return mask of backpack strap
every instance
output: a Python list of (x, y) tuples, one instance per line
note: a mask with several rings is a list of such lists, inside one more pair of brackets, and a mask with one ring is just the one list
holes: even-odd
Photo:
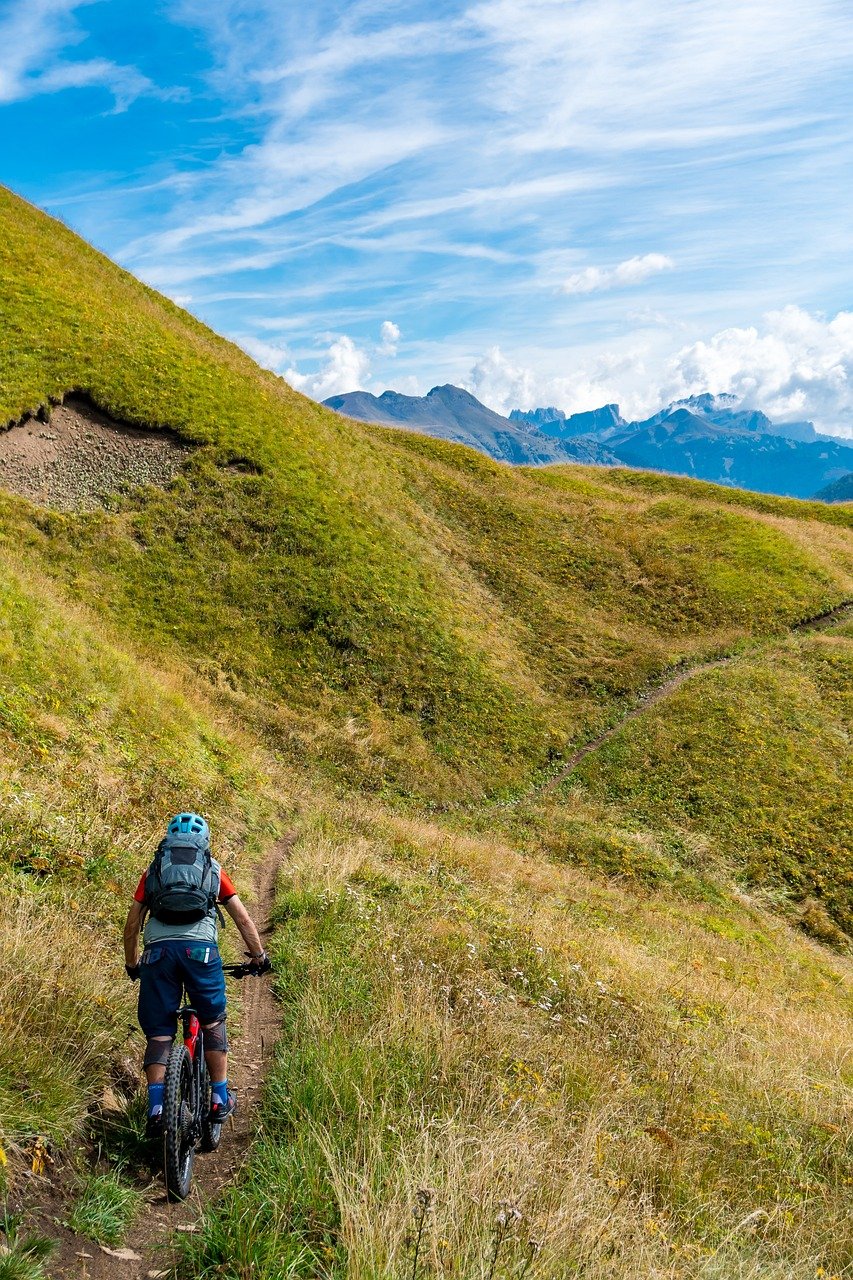
[[(224, 928), (226, 925), (226, 920), (220, 908), (218, 901), (221, 884), (221, 868), (216, 879), (216, 886), (214, 891), (210, 896), (210, 903), (211, 907), (215, 912), (220, 926)], [(209, 871), (212, 872), (212, 857), (209, 844), (206, 850), (206, 864)]]
[(146, 874), (146, 878), (143, 904), (144, 908), (143, 919), (150, 911), (149, 880), (155, 876), (158, 883), (162, 888), (161, 873), (162, 861), (164, 850), (165, 840), (162, 840), (158, 845), (153, 858), (150, 863)]

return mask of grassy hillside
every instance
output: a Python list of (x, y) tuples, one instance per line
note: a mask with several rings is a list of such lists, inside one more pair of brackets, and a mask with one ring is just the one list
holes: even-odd
[(6, 193), (0, 194), (3, 246), (0, 262), (0, 418), (12, 419), (76, 387), (126, 421), (169, 425), (201, 446), (174, 489), (129, 496), (112, 512), (79, 518), (37, 514), (22, 502), (2, 501), (0, 527), (79, 598), (88, 599), (148, 653), (180, 655), (206, 680), (232, 688), (256, 707), (259, 721), (300, 760), (307, 753), (343, 782), (446, 798), (514, 784), (601, 721), (610, 705), (680, 658), (696, 656), (821, 610), (851, 591), (851, 514), (818, 506), (763, 499), (741, 506), (711, 486), (641, 485), (630, 474), (581, 470), (511, 471), (459, 447), (349, 422), (305, 399), (52, 222)]
[[(130, 889), (166, 815), (189, 804), (210, 815), (224, 859), (241, 873), (285, 821), (298, 831), (294, 863), (281, 887), (276, 954), (285, 1030), (251, 1167), (186, 1246), (188, 1277), (411, 1276), (418, 1238), (420, 1276), (773, 1277), (853, 1276), (849, 945), (853, 926), (849, 767), (851, 626), (791, 635), (791, 625), (853, 596), (853, 512), (652, 475), (574, 467), (511, 471), (461, 447), (343, 420), (312, 403), (17, 197), (0, 190), (0, 420), (10, 422), (77, 388), (122, 421), (172, 428), (198, 447), (173, 485), (112, 495), (102, 512), (51, 512), (0, 490), (0, 975), (0, 1151), (21, 1152), (40, 1134), (66, 1143), (99, 1093), (131, 1019), (117, 928)], [(551, 792), (535, 791), (569, 753), (611, 723), (673, 668), (728, 653), (734, 660), (696, 677), (627, 725)]]
[(267, 1096), (262, 1135), (247, 1173), (207, 1214), (204, 1233), (185, 1240), (185, 1277), (410, 1276), (420, 1230), (420, 1275), (502, 1276), (774, 1280), (853, 1275), (850, 1194), (853, 1176), (849, 1115), (853, 1077), (847, 1051), (853, 1010), (849, 963), (804, 940), (744, 897), (718, 893), (714, 902), (646, 890), (628, 875), (608, 880), (522, 853), (511, 839), (454, 834), (444, 825), (391, 815), (361, 802), (302, 813), (295, 864), (281, 895), (277, 963), (286, 1024)]

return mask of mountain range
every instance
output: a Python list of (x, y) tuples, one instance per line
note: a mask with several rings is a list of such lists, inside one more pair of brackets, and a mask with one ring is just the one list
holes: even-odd
[(554, 407), (512, 411), (507, 418), (486, 407), (470, 393), (452, 385), (434, 387), (425, 397), (407, 396), (388, 390), (378, 397), (362, 391), (331, 397), (324, 404), (340, 413), (360, 420), (419, 430), (427, 434), (472, 446), (503, 462), (533, 465), (562, 462), (628, 466), (680, 474), (725, 485), (788, 496), (836, 501), (847, 491), (845, 478), (853, 471), (853, 443), (818, 433), (811, 421), (775, 422), (762, 412), (742, 405), (734, 396), (705, 393), (673, 402), (644, 421), (625, 421), (615, 403), (571, 416)]
[(324, 401), (325, 405), (346, 416), (369, 422), (413, 429), (477, 449), (498, 460), (513, 464), (541, 465), (568, 461), (602, 465), (618, 463), (618, 459), (608, 448), (591, 438), (576, 441), (564, 438), (572, 432), (561, 434), (547, 432), (526, 421), (517, 422), (494, 412), (465, 390), (449, 384), (435, 387), (424, 397), (409, 396), (388, 390), (378, 397), (362, 391), (332, 397)]

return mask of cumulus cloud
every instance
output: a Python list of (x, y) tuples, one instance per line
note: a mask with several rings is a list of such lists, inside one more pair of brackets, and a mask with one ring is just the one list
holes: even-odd
[(499, 412), (506, 412), (513, 407), (531, 408), (537, 406), (540, 382), (531, 370), (515, 364), (505, 356), (500, 347), (494, 346), (475, 363), (463, 385), (468, 390), (484, 403)]
[(380, 330), (380, 354), (394, 356), (397, 354), (397, 349), (401, 336), (401, 330), (394, 322), (387, 320), (382, 323)]
[(462, 385), (484, 403), (498, 412), (506, 414), (513, 408), (529, 409), (542, 406), (556, 406), (570, 413), (620, 401), (631, 414), (645, 411), (648, 401), (648, 387), (644, 388), (646, 398), (636, 390), (646, 376), (643, 351), (631, 348), (625, 351), (598, 356), (578, 365), (569, 376), (553, 376), (515, 363), (497, 346), (492, 348), (477, 361)]
[(853, 437), (853, 312), (841, 311), (832, 320), (792, 305), (766, 314), (763, 327), (727, 328), (707, 339), (684, 347), (670, 361), (662, 392), (669, 397), (694, 394), (701, 390), (732, 393), (745, 402), (781, 419), (807, 418), (815, 421), (822, 429)]
[(370, 370), (370, 359), (367, 353), (358, 347), (352, 338), (346, 335), (342, 335), (331, 342), (321, 367), (316, 373), (302, 374), (294, 367), (288, 368), (283, 375), (291, 386), (314, 399), (321, 401), (331, 396), (365, 388)]
[(494, 346), (475, 362), (463, 384), (482, 401), (503, 414), (512, 409), (554, 405), (569, 413), (595, 408), (607, 403), (619, 403), (626, 418), (642, 418), (676, 399), (705, 392), (733, 394), (746, 407), (760, 409), (776, 420), (811, 420), (823, 432), (853, 438), (853, 312), (843, 311), (830, 318), (791, 305), (766, 314), (760, 326), (728, 328), (672, 352), (640, 335), (635, 343), (603, 355), (586, 354), (573, 360), (567, 352), (571, 373), (560, 377), (519, 364)]
[(635, 256), (609, 268), (590, 266), (569, 276), (562, 285), (562, 291), (567, 294), (586, 294), (620, 288), (637, 286), (656, 274), (674, 268), (674, 262), (668, 256), (658, 253), (650, 253), (640, 256)]
[[(287, 348), (282, 344), (266, 341), (251, 335), (239, 335), (234, 339), (246, 352), (254, 358), (259, 365), (276, 373), (282, 373), (289, 363), (289, 354)], [(181, 305), (178, 301), (178, 296), (174, 296), (172, 300)]]

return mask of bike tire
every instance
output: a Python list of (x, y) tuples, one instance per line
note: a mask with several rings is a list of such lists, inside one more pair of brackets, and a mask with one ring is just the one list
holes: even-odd
[(190, 1192), (195, 1149), (194, 1129), (195, 1123), (192, 1061), (185, 1046), (181, 1042), (172, 1046), (167, 1064), (164, 1085), (163, 1116), (164, 1120), (164, 1168), (167, 1196), (170, 1201), (184, 1201)]

